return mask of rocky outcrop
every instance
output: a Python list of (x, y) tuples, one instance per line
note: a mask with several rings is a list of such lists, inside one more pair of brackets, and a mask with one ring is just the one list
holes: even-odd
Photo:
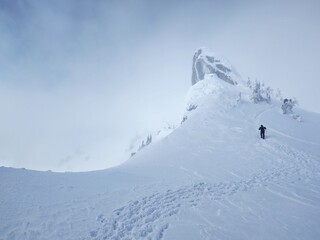
[(196, 51), (193, 57), (192, 70), (192, 85), (196, 84), (199, 81), (203, 80), (207, 74), (214, 74), (220, 79), (224, 81), (233, 85), (237, 85), (237, 81), (233, 78), (234, 73), (231, 66), (225, 61), (223, 61), (213, 54), (212, 53), (208, 53), (205, 49), (201, 48)]

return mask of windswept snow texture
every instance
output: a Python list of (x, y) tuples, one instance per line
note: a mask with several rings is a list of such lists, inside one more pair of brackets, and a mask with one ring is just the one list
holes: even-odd
[[(192, 101), (196, 101), (198, 107), (192, 111), (185, 122), (168, 136), (140, 151), (126, 163), (118, 167), (102, 171), (83, 173), (64, 173), (40, 172), (18, 169), (0, 168), (0, 239), (49, 240), (70, 240), (83, 239), (87, 240), (118, 239), (171, 239), (178, 240), (221, 239), (225, 240), (232, 239), (289, 239), (320, 239), (320, 139), (320, 115), (296, 109), (302, 117), (301, 123), (281, 113), (281, 104), (276, 102), (257, 104), (249, 103), (249, 94), (244, 87), (229, 84), (212, 76), (194, 84), (191, 95)], [(266, 125), (267, 129), (265, 140), (260, 139), (258, 131), (260, 124)]]

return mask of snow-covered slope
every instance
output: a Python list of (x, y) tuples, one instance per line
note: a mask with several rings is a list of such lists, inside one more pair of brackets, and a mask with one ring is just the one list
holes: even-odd
[[(249, 101), (249, 90), (240, 84), (236, 85), (223, 81), (213, 74), (207, 74), (204, 79), (196, 83), (189, 92), (188, 104), (195, 105), (195, 109), (188, 111), (186, 120), (169, 135), (143, 149), (121, 166), (101, 171), (82, 173), (63, 173), (39, 172), (21, 169), (0, 168), (0, 239), (92, 239), (242, 239), (320, 239), (319, 223), (320, 219), (320, 146), (319, 133), (320, 115), (299, 109), (295, 109), (303, 119), (302, 123), (281, 112), (281, 105), (277, 102), (254, 104)], [(260, 139), (257, 131), (261, 123), (267, 127), (266, 140)]]

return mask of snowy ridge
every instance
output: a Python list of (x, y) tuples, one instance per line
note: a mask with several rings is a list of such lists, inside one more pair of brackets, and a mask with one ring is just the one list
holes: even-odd
[(138, 153), (141, 150), (146, 147), (150, 144), (156, 142), (169, 135), (176, 127), (176, 126), (168, 124), (167, 125), (167, 126), (161, 128), (160, 130), (147, 132), (143, 134), (137, 136), (132, 142), (129, 151), (130, 149), (130, 153), (131, 157)]
[[(258, 239), (296, 239), (312, 239), (319, 234), (317, 223), (320, 215), (319, 202), (320, 197), (319, 172), (319, 141), (308, 135), (303, 140), (294, 136), (299, 136), (298, 126), (309, 128), (320, 117), (316, 114), (303, 113), (308, 124), (298, 122), (280, 113), (277, 105), (253, 105), (243, 102), (221, 114), (213, 108), (217, 104), (214, 99), (206, 108), (201, 108), (185, 123), (162, 141), (146, 149), (121, 167), (99, 172), (73, 174), (35, 173), (23, 170), (0, 168), (2, 179), (1, 215), (4, 220), (0, 226), (1, 239), (182, 239), (244, 239), (260, 235)], [(291, 131), (287, 131), (286, 135), (280, 134), (283, 130), (281, 126), (273, 127), (267, 135), (266, 141), (262, 141), (252, 135), (249, 129), (265, 119), (270, 126), (281, 122), (278, 117), (291, 126)], [(12, 202), (10, 196), (17, 197), (16, 193), (25, 197), (14, 199), (15, 204), (22, 204), (23, 208), (18, 215), (11, 211), (5, 211), (3, 207), (10, 208)], [(262, 228), (251, 229), (257, 221), (273, 231), (261, 236)], [(197, 147), (190, 148), (189, 144), (194, 145), (196, 139)], [(38, 191), (45, 193), (50, 196), (44, 197)], [(287, 228), (280, 228), (281, 224), (285, 223)], [(196, 137), (193, 139), (184, 137), (187, 135)], [(199, 136), (206, 141), (199, 142)]]
[[(188, 240), (201, 239), (260, 239), (264, 240), (275, 239), (304, 239), (309, 240), (318, 239), (320, 235), (318, 224), (320, 220), (320, 141), (319, 114), (308, 112), (298, 108), (294, 110), (304, 119), (301, 123), (288, 115), (282, 114), (281, 103), (271, 99), (269, 103), (253, 104), (250, 99), (250, 90), (239, 81), (235, 84), (225, 81), (215, 74), (209, 73), (193, 85), (188, 95), (186, 117), (182, 124), (168, 135), (149, 145), (120, 166), (102, 171), (82, 173), (65, 173), (39, 172), (20, 169), (0, 168), (0, 240), (44, 240), (66, 239), (71, 240), (162, 239)], [(259, 124), (263, 124), (267, 127), (266, 140), (260, 139), (258, 131)]]

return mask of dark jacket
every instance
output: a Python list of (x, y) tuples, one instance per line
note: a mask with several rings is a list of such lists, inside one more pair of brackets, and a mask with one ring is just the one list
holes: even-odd
[(259, 129), (261, 132), (265, 132), (266, 128), (266, 126), (265, 128), (262, 124)]

